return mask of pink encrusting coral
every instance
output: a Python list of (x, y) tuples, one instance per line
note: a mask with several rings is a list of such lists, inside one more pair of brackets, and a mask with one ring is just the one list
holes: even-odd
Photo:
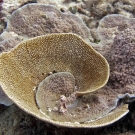
[(114, 91), (112, 92), (116, 92), (116, 96), (118, 99), (126, 96), (127, 96), (129, 101), (130, 97), (133, 98), (135, 97), (135, 49), (135, 38), (134, 40), (135, 34), (135, 19), (129, 18), (127, 18), (121, 15), (109, 15), (105, 17), (100, 21), (100, 22), (98, 30), (98, 33), (101, 39), (101, 41), (96, 49), (104, 55), (108, 61), (110, 66), (110, 76), (109, 80), (107, 84), (108, 87)]
[(55, 7), (50, 5), (40, 4), (28, 4), (24, 6), (13, 12), (10, 19), (9, 19), (7, 27), (7, 31), (12, 31), (19, 35), (24, 37), (27, 38), (43, 35), (51, 33), (75, 33), (79, 35), (85, 39), (89, 40), (90, 36), (89, 30), (80, 18), (74, 15), (69, 14), (65, 14), (61, 12)]
[(112, 47), (111, 47), (112, 49), (111, 54), (112, 52), (110, 59), (109, 59), (111, 67), (111, 77), (110, 75), (111, 85), (115, 88), (122, 88), (126, 87), (133, 90), (133, 92), (135, 92), (134, 88), (135, 88), (135, 54), (135, 38), (134, 40), (135, 34), (135, 30), (133, 29), (125, 29), (117, 35), (114, 39), (114, 41)]
[[(134, 67), (134, 65), (132, 62), (127, 63), (126, 67), (122, 66), (125, 63), (129, 61), (126, 57), (124, 60), (121, 60), (121, 57), (123, 57), (125, 51), (129, 50), (124, 46), (121, 50), (121, 46), (126, 43), (127, 45), (128, 39), (132, 39), (133, 34), (135, 33), (129, 34), (128, 32), (129, 26), (127, 25), (127, 27), (123, 27), (123, 25), (126, 26), (125, 23), (129, 21), (126, 17), (121, 16), (113, 15), (112, 16), (108, 16), (101, 21), (101, 22), (98, 29), (99, 34), (101, 34), (102, 32), (101, 38), (101, 42), (96, 47), (94, 46), (97, 50), (105, 56), (109, 62), (111, 70), (110, 78), (109, 81), (106, 86), (88, 94), (84, 95), (80, 98), (75, 99), (75, 102), (70, 105), (74, 108), (78, 105), (80, 106), (74, 112), (78, 111), (78, 113), (84, 114), (83, 116), (75, 115), (77, 116), (74, 122), (77, 120), (77, 122), (82, 122), (86, 121), (86, 127), (96, 127), (106, 125), (112, 123), (125, 115), (128, 111), (127, 106), (123, 105), (123, 103), (119, 106), (118, 107), (118, 102), (120, 98), (122, 98), (126, 101), (125, 97), (128, 97), (128, 101), (130, 101), (130, 97), (134, 98), (134, 91), (132, 83), (130, 82), (133, 78), (132, 73), (129, 69), (127, 73), (127, 74), (123, 80), (122, 81), (123, 74), (125, 75), (125, 70), (128, 67)], [(61, 112), (61, 108), (65, 112), (68, 110), (67, 103), (65, 103), (67, 97), (62, 97), (60, 96), (62, 101), (60, 103), (60, 108), (56, 108), (57, 106), (53, 108), (56, 112)], [(118, 45), (117, 44), (119, 40), (120, 39), (125, 39), (123, 43)], [(128, 52), (126, 52), (127, 53), (126, 55), (133, 60), (134, 56), (134, 54), (130, 56)], [(123, 87), (123, 83), (120, 83), (124, 80), (125, 81), (125, 85)], [(121, 24), (121, 20), (124, 18), (124, 23)], [(109, 17), (113, 21), (110, 21), (106, 18)], [(121, 76), (118, 75), (121, 70), (122, 72)], [(118, 79), (121, 80), (119, 84), (117, 83)], [(87, 71), (89, 66), (88, 64), (86, 71)], [(40, 52), (41, 51), (37, 52), (37, 47), (36, 49), (36, 53)], [(21, 36), (25, 36), (22, 33)], [(130, 48), (131, 47), (133, 45), (129, 45)], [(122, 71), (121, 68), (125, 68)], [(72, 113), (73, 117), (75, 117), (74, 113), (73, 115)], [(66, 121), (69, 119), (65, 119), (64, 121)], [(121, 33), (124, 31), (126, 33)], [(61, 121), (63, 121), (64, 120), (62, 118)], [(82, 54), (82, 51), (79, 53)], [(57, 53), (56, 57), (59, 54)], [(107, 23), (107, 27), (106, 29), (106, 25)], [(52, 56), (54, 52), (55, 51), (53, 51)], [(80, 51), (78, 51), (77, 56), (79, 52)], [(65, 100), (63, 103), (63, 99)], [(131, 21), (134, 22), (134, 20)], [(113, 29), (114, 31), (111, 30)], [(119, 35), (121, 34), (122, 36)], [(125, 36), (128, 35), (130, 36)], [(77, 105), (76, 103), (77, 100)]]
[[(88, 97), (77, 98), (77, 104), (72, 104), (71, 113), (67, 113), (63, 115), (56, 112), (66, 112), (66, 108), (68, 110), (70, 109), (65, 105), (71, 105), (66, 103), (66, 96), (69, 97), (75, 90), (73, 81), (75, 77), (75, 84), (79, 89), (76, 94), (87, 94), (96, 90), (104, 86), (108, 80), (109, 74), (109, 66), (107, 62), (102, 55), (97, 52), (88, 44), (81, 38), (74, 34), (53, 34), (44, 36), (40, 36), (23, 42), (19, 44), (16, 48), (9, 52), (1, 54), (0, 65), (1, 72), (0, 73), (0, 83), (2, 87), (8, 96), (19, 106), (24, 110), (29, 113), (41, 119), (54, 124), (63, 126), (74, 127), (95, 127), (104, 125), (108, 123), (108, 121), (102, 122), (103, 121), (88, 124), (84, 124), (80, 123), (89, 120), (94, 120), (100, 117), (102, 117), (108, 108), (107, 106), (102, 106), (101, 102), (100, 104), (102, 109), (97, 112), (98, 104), (98, 99), (92, 98), (96, 100), (92, 105), (91, 102), (92, 100)], [(54, 119), (52, 111), (50, 114), (52, 116), (49, 116), (48, 111), (41, 113), (42, 109), (42, 104), (38, 107), (35, 101), (36, 86), (40, 92), (40, 84), (40, 83), (45, 80), (45, 91), (41, 90), (41, 92), (37, 98), (37, 104), (45, 101), (49, 101), (50, 108), (56, 110), (55, 107), (58, 107), (58, 111), (57, 111), (53, 113), (59, 116)], [(69, 78), (67, 78), (67, 73), (61, 74), (55, 74), (48, 79), (48, 73), (55, 71), (59, 73), (64, 72), (69, 72), (68, 75)], [(59, 99), (61, 100), (60, 105), (55, 105)], [(76, 113), (77, 107), (81, 107), (78, 109), (78, 113)], [(49, 107), (45, 105), (45, 109)], [(91, 106), (94, 108), (91, 111)], [(59, 82), (57, 78), (61, 79)], [(76, 100), (75, 98), (72, 100)], [(40, 112), (39, 107), (41, 110)], [(48, 96), (45, 95), (48, 94)]]

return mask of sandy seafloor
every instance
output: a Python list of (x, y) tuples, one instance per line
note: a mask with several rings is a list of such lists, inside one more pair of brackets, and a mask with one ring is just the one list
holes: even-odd
[[(128, 114), (118, 121), (108, 126), (100, 128), (90, 129), (76, 129), (57, 127), (53, 125), (43, 122), (26, 113), (20, 109), (15, 105), (14, 104), (8, 107), (4, 106), (5, 105), (0, 105), (0, 135), (135, 135), (135, 102), (129, 105), (129, 109), (130, 111)], [(100, 2), (97, 0), (82, 0), (84, 1), (78, 0), (55, 0), (57, 1), (51, 0), (38, 0), (40, 1), (32, 0), (6, 0), (2, 3), (0, 18), (1, 16), (0, 27), (1, 34), (4, 30), (6, 26), (6, 20), (3, 21), (3, 17), (8, 18), (13, 11), (24, 5), (28, 3), (35, 2), (50, 4), (54, 5), (59, 9), (63, 10), (65, 8), (66, 12), (72, 13), (77, 15), (81, 17), (89, 28), (90, 28), (91, 34), (94, 42), (98, 41), (98, 36), (96, 33), (96, 29), (98, 25), (98, 23), (102, 18), (108, 14), (120, 14), (133, 18), (135, 17), (135, 1), (133, 0), (101, 0)], [(107, 8), (106, 4), (108, 4), (110, 8)]]

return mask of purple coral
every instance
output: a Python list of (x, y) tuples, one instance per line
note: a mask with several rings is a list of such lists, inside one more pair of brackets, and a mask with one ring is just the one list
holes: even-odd
[(101, 41), (99, 44), (99, 46), (102, 46), (102, 48), (100, 47), (100, 52), (104, 52), (102, 54), (106, 57), (110, 65), (110, 69), (111, 73), (110, 72), (110, 77), (109, 81), (107, 85), (113, 89), (113, 91), (117, 91), (117, 95), (129, 93), (133, 97), (135, 97), (135, 71), (135, 38), (134, 40), (135, 34), (135, 19), (133, 19), (127, 18), (121, 15), (117, 15), (116, 14), (112, 15), (109, 15), (103, 18), (100, 22), (98, 29), (98, 33), (101, 39)]
[(54, 33), (75, 33), (79, 35), (85, 39), (87, 39), (91, 38), (90, 35), (88, 28), (86, 26), (80, 18), (74, 15), (68, 14), (64, 14), (61, 12), (55, 7), (50, 5), (40, 4), (28, 4), (24, 6), (13, 12), (7, 26), (7, 31), (12, 31), (19, 35), (27, 38), (34, 37), (47, 34)]
[(135, 31), (132, 29), (126, 29), (124, 30), (114, 38), (114, 40), (111, 51), (111, 56), (109, 60), (110, 62), (111, 72), (110, 81), (111, 85), (115, 88), (119, 88), (124, 87), (128, 85), (132, 86), (132, 88), (134, 88), (135, 80), (135, 38), (134, 40), (135, 35)]

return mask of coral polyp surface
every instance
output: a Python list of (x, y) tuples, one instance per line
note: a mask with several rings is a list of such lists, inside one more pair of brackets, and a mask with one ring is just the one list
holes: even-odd
[(134, 53), (135, 47), (135, 43), (134, 39), (135, 33), (135, 27), (134, 22), (135, 24), (135, 19), (129, 18), (127, 18), (121, 15), (109, 15), (107, 16), (101, 20), (98, 30), (99, 35), (101, 39), (101, 41), (99, 45), (101, 50), (99, 50), (107, 59), (110, 65), (111, 72), (110, 75), (110, 79), (108, 83), (108, 85), (112, 87), (114, 89), (124, 89), (119, 91), (121, 92), (124, 91), (128, 93), (133, 94), (135, 93), (134, 89), (135, 77), (134, 78), (135, 63), (134, 65), (135, 57)]
[(10, 19), (9, 19), (7, 27), (7, 31), (12, 31), (19, 35), (24, 37), (27, 38), (53, 33), (75, 33), (79, 35), (85, 39), (89, 40), (90, 36), (89, 30), (80, 18), (74, 15), (69, 14), (65, 14), (61, 12), (55, 7), (50, 5), (40, 4), (28, 4), (24, 6), (13, 12)]
[[(83, 37), (84, 39), (89, 40), (90, 36), (88, 28), (86, 26), (80, 18), (76, 16), (72, 15), (64, 14), (59, 11), (56, 7), (48, 5), (42, 4), (26, 4), (25, 6), (21, 7), (12, 13), (10, 17), (8, 18), (10, 18), (7, 23), (7, 27), (5, 31), (1, 34), (0, 39), (1, 40), (0, 45), (0, 52), (3, 52), (8, 51), (13, 48), (19, 43), (23, 40), (40, 35), (43, 35), (51, 33), (61, 33), (65, 32), (69, 33), (75, 33)], [(5, 2), (3, 6), (4, 9), (7, 2), (11, 3), (7, 6), (13, 6), (14, 9), (17, 6), (13, 4), (12, 1), (5, 1)], [(15, 3), (19, 6), (21, 6), (21, 2), (20, 0), (20, 4)], [(24, 2), (25, 4), (25, 1), (21, 1)]]
[(107, 89), (102, 92), (100, 92), (94, 91), (96, 92), (91, 94), (87, 94), (78, 97), (79, 88), (76, 83), (74, 77), (71, 73), (67, 72), (59, 72), (48, 76), (39, 84), (36, 93), (36, 101), (39, 108), (41, 112), (52, 119), (56, 121), (65, 122), (79, 122), (94, 121), (100, 117), (108, 113), (117, 106), (115, 96), (109, 95), (109, 91)]
[[(82, 40), (81, 38), (76, 35), (72, 34), (52, 34), (50, 35), (37, 37), (30, 40), (25, 41), (21, 43), (11, 51), (6, 53), (2, 53), (0, 56), (0, 83), (5, 93), (21, 108), (25, 111), (33, 115), (38, 118), (51, 123), (63, 126), (76, 127), (84, 127), (95, 126), (91, 124), (83, 124), (79, 123), (77, 119), (75, 121), (63, 122), (59, 120), (55, 121), (46, 115), (40, 112), (35, 101), (35, 96), (36, 88), (42, 80), (48, 77), (48, 73), (55, 71), (59, 73), (60, 72), (68, 72), (74, 76), (69, 79), (65, 80), (65, 77), (61, 78), (64, 82), (70, 82), (69, 85), (64, 85), (65, 83), (61, 85), (67, 87), (70, 91), (68, 94), (74, 91), (73, 81), (70, 81), (71, 78), (75, 78), (75, 84), (79, 89), (76, 94), (86, 94), (94, 91), (102, 87), (107, 83), (109, 75), (109, 66), (105, 58), (97, 52), (89, 45)], [(50, 88), (55, 88), (57, 93), (57, 85), (61, 82), (54, 84), (59, 80), (54, 80)], [(102, 110), (102, 113), (92, 113), (95, 115), (95, 119), (103, 116), (104, 110)], [(62, 90), (60, 87), (58, 93), (62, 94)], [(89, 103), (91, 100), (86, 101), (84, 97), (84, 102)], [(89, 108), (89, 104), (83, 107)], [(62, 98), (62, 99), (66, 97), (65, 94)], [(63, 86), (63, 90), (67, 90)], [(79, 103), (83, 105), (83, 101)], [(96, 126), (100, 126), (101, 123), (98, 124)], [(84, 113), (81, 111), (82, 115)]]

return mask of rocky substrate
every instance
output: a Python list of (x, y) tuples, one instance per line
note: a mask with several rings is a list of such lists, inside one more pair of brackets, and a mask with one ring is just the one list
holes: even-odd
[(21, 110), (15, 105), (9, 106), (11, 107), (6, 107), (2, 105), (0, 107), (0, 135), (43, 135), (86, 135), (129, 135), (135, 135), (135, 103), (131, 103), (133, 104), (129, 105), (130, 113), (129, 113), (123, 118), (111, 125), (105, 127), (92, 129), (80, 129), (82, 128), (77, 129), (65, 128), (57, 127), (55, 126), (39, 120)]

